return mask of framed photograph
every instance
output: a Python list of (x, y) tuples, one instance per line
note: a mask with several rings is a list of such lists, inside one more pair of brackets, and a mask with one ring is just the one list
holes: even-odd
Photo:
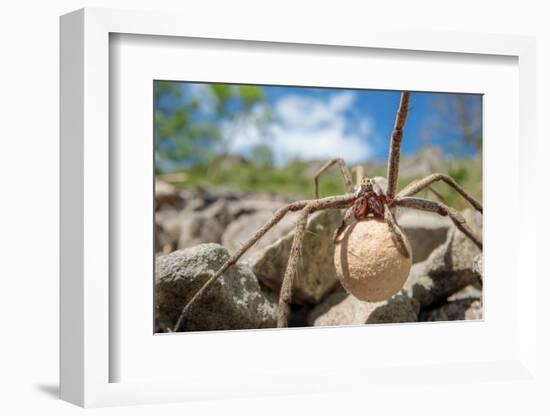
[[(398, 378), (402, 387), (420, 384), (533, 379), (536, 365), (534, 238), (535, 219), (531, 214), (510, 218), (510, 212), (527, 213), (534, 194), (529, 179), (534, 159), (534, 39), (524, 37), (459, 33), (387, 32), (365, 30), (362, 34), (285, 31), (269, 25), (236, 33), (230, 25), (207, 26), (195, 21), (182, 26), (180, 15), (86, 8), (61, 17), (61, 398), (81, 406), (96, 406), (369, 389), (373, 392)], [(504, 225), (517, 221), (501, 238)]]

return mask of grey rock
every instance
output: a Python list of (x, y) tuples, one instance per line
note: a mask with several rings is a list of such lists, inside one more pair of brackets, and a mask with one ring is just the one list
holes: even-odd
[(183, 188), (179, 190), (180, 194), (184, 200), (184, 208), (187, 210), (195, 210), (204, 209), (217, 202), (223, 200), (227, 202), (231, 202), (238, 201), (247, 196), (245, 193), (228, 187), (197, 187), (195, 188)]
[[(452, 227), (448, 233), (446, 241), (439, 247), (424, 261), (413, 265), (407, 281), (404, 286), (405, 291), (413, 298), (419, 302), (423, 309), (449, 296), (467, 286), (473, 284), (479, 284), (479, 275), (474, 269), (474, 261), (481, 251), (463, 233)], [(482, 231), (478, 227), (480, 223), (475, 214), (465, 211), (464, 217), (475, 233), (480, 236)]]
[(413, 263), (424, 261), (435, 249), (445, 242), (449, 230), (453, 225), (450, 219), (434, 213), (423, 212), (416, 210), (399, 210), (397, 212), (397, 222), (408, 238), (411, 244), (413, 259)]
[(474, 259), (473, 269), (475, 273), (476, 273), (481, 281), (483, 280), (483, 256), (484, 255), (480, 254)]
[(277, 200), (254, 198), (245, 198), (240, 200), (231, 202), (228, 207), (230, 214), (235, 218), (239, 217), (242, 215), (251, 214), (260, 211), (268, 212), (272, 214), (279, 208), (285, 205), (287, 203), (281, 200)]
[(171, 184), (157, 179), (155, 181), (155, 210), (163, 209), (168, 207), (177, 208), (181, 208), (183, 203), (183, 199), (178, 188)]
[(162, 252), (165, 254), (174, 250), (177, 246), (181, 230), (181, 223), (180, 212), (175, 209), (163, 209), (155, 213), (156, 235), (156, 252)]
[(200, 188), (195, 191), (200, 195), (200, 197), (210, 204), (217, 201), (221, 199), (230, 201), (234, 201), (243, 198), (246, 194), (242, 192), (229, 187), (216, 187), (210, 188)]
[(186, 199), (185, 206), (185, 212), (187, 213), (195, 211), (199, 211), (206, 208), (207, 204), (206, 200), (200, 197), (193, 196), (193, 197)]
[(361, 301), (343, 291), (336, 291), (330, 295), (312, 310), (308, 318), (308, 324), (315, 326), (325, 326), (354, 325), (376, 323), (416, 322), (418, 320), (419, 304), (404, 294), (397, 294), (387, 300), (379, 302), (369, 302)]
[(177, 192), (177, 188), (173, 185), (164, 181), (157, 179), (155, 181), (155, 196), (159, 196), (176, 194)]
[[(342, 214), (337, 210), (328, 210), (312, 214), (308, 220), (302, 252), (302, 257), (299, 263), (298, 271), (293, 286), (292, 303), (316, 303), (335, 286), (338, 280), (333, 262), (334, 254), (334, 244), (332, 239), (335, 229), (341, 224)], [(294, 235), (294, 230), (265, 248), (252, 259), (249, 259), (253, 272), (263, 284), (277, 292), (280, 288), (285, 271)]]
[[(227, 248), (230, 252), (234, 252), (240, 248), (242, 244), (254, 235), (273, 215), (273, 211), (259, 211), (254, 213), (242, 215), (234, 221), (229, 224), (222, 236), (222, 245)], [(241, 257), (240, 261), (252, 265), (258, 261), (264, 248), (268, 246), (287, 234), (294, 227), (298, 214), (296, 213), (288, 213), (279, 223), (272, 228)]]
[[(238, 263), (232, 267), (210, 287), (191, 309), (184, 322), (185, 331), (259, 328), (276, 327), (276, 299), (263, 293), (255, 276), (247, 266)], [(182, 308), (211, 275), (229, 258), (228, 250), (217, 244), (202, 244), (191, 248), (176, 251), (168, 255), (157, 257), (155, 271), (155, 301), (156, 310), (155, 323), (157, 332), (167, 332), (175, 325)]]
[(186, 248), (203, 243), (220, 243), (223, 232), (231, 220), (231, 216), (227, 207), (227, 201), (221, 199), (205, 209), (201, 211), (193, 211), (185, 210), (180, 213), (180, 234), (178, 244), (178, 249)]
[(472, 284), (465, 287), (448, 297), (446, 301), (452, 301), (466, 299), (481, 299), (482, 294), (481, 286)]
[(420, 313), (419, 320), (422, 321), (442, 321), (465, 320), (478, 320), (483, 319), (483, 307), (480, 299), (468, 298), (456, 300), (437, 308), (425, 310)]

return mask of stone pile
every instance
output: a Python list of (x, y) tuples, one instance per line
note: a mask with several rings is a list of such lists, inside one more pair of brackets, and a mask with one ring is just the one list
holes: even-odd
[[(334, 268), (332, 235), (341, 222), (342, 212), (333, 210), (316, 213), (309, 218), (302, 257), (294, 287), (290, 321), (292, 326), (326, 326), (449, 320), (482, 319), (482, 256), (477, 247), (452, 225), (448, 219), (432, 214), (398, 210), (397, 219), (410, 241), (413, 252), (413, 265), (403, 289), (391, 298), (381, 302), (363, 302), (346, 293), (339, 282)], [(158, 332), (166, 332), (172, 329), (183, 306), (217, 268), (268, 220), (274, 211), (290, 201), (267, 194), (248, 194), (222, 189), (183, 191), (157, 184), (156, 189), (163, 192), (157, 196), (155, 217), (157, 254), (155, 272), (156, 328)], [(194, 307), (184, 323), (185, 331), (275, 327), (277, 298), (294, 234), (293, 227), (298, 215), (290, 212), (285, 218), (253, 246), (208, 292)], [(482, 234), (482, 217), (476, 211), (467, 210), (462, 213), (476, 233)]]

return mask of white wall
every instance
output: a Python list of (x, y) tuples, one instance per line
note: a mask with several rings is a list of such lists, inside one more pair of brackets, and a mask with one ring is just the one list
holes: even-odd
[[(198, 1), (90, 0), (86, 2), (62, 0), (4, 1), (0, 10), (1, 73), (0, 104), (0, 164), (2, 197), (0, 201), (0, 270), (2, 282), (0, 286), (0, 313), (3, 331), (0, 346), (0, 408), (5, 415), (42, 411), (46, 414), (73, 414), (81, 410), (56, 399), (58, 368), (58, 87), (58, 16), (83, 6), (143, 9), (172, 9), (185, 11), (191, 20), (214, 14), (222, 14), (233, 20), (236, 14), (245, 14), (255, 19), (280, 19), (281, 25), (300, 24), (306, 31), (309, 23), (327, 21), (327, 30), (338, 30), (339, 25), (356, 27), (358, 31), (368, 25), (384, 23), (447, 30), (537, 35), (538, 119), (538, 134), (548, 136), (543, 118), (550, 113), (550, 104), (542, 95), (550, 92), (550, 32), (543, 1), (408, 1), (404, 0), (359, 2), (341, 0), (329, 2), (330, 7), (324, 7), (322, 2), (275, 1), (265, 2), (228, 1), (224, 2)], [(387, 395), (361, 398), (348, 396), (344, 393), (321, 397), (303, 397), (189, 404), (98, 410), (102, 414), (147, 414), (152, 411), (174, 414), (232, 413), (293, 414), (304, 411), (320, 414), (335, 414), (354, 411), (369, 413), (407, 411), (411, 403), (418, 402), (419, 392), (401, 392), (397, 398), (389, 388)], [(427, 393), (422, 406), (415, 407), (419, 413), (472, 414), (510, 410), (515, 413), (542, 414), (550, 406), (543, 401), (543, 392), (500, 383), (474, 387), (463, 385), (436, 387)], [(539, 140), (539, 167), (542, 175), (543, 156), (548, 154), (548, 141)], [(547, 353), (550, 349), (546, 334), (541, 367), (549, 375)], [(548, 307), (539, 302), (540, 318), (548, 328)], [(548, 231), (548, 216), (544, 214), (542, 226)], [(539, 293), (548, 293), (548, 283), (538, 289)]]

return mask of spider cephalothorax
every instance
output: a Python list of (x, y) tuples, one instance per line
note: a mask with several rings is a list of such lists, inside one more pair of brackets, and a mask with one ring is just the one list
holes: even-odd
[(371, 215), (378, 218), (383, 219), (385, 214), (385, 206), (388, 202), (386, 196), (387, 182), (385, 178), (379, 177), (373, 178), (364, 178), (356, 192), (356, 199), (354, 203), (353, 210), (354, 217), (358, 221), (366, 220)]
[[(438, 202), (414, 196), (426, 188), (438, 195), (431, 187), (433, 183), (441, 181), (445, 183), (456, 191), (478, 211), (482, 214), (482, 206), (448, 175), (435, 173), (413, 182), (398, 192), (397, 187), (400, 148), (409, 104), (410, 92), (402, 92), (393, 132), (391, 136), (387, 170), (387, 179), (380, 177), (362, 179), (363, 175), (359, 174), (358, 186), (354, 188), (350, 172), (344, 160), (340, 158), (334, 158), (323, 164), (314, 177), (315, 191), (315, 198), (293, 202), (277, 210), (270, 219), (247, 240), (208, 280), (191, 298), (183, 308), (179, 317), (174, 326), (174, 331), (184, 330), (185, 317), (188, 311), (206, 290), (230, 267), (237, 263), (241, 256), (288, 213), (300, 211), (288, 260), (279, 295), (277, 327), (287, 327), (294, 278), (297, 273), (308, 217), (318, 211), (334, 209), (347, 209), (341, 225), (333, 236), (338, 248), (343, 255), (353, 254), (353, 249), (346, 243), (341, 245), (339, 237), (349, 238), (351, 233), (346, 234), (345, 229), (367, 228), (365, 235), (375, 236), (370, 228), (381, 225), (392, 243), (375, 244), (365, 250), (370, 257), (362, 260), (376, 262), (367, 264), (375, 275), (368, 277), (368, 281), (380, 280), (382, 286), (376, 292), (388, 297), (397, 290), (402, 282), (390, 288), (386, 287), (390, 277), (379, 271), (380, 267), (394, 262), (397, 253), (401, 256), (405, 271), (402, 277), (407, 278), (407, 270), (411, 262), (411, 251), (406, 238), (395, 219), (395, 211), (397, 207), (426, 211), (449, 217), (457, 228), (482, 250), (482, 240), (473, 233), (459, 212), (448, 206), (444, 201)], [(347, 193), (343, 195), (319, 198), (319, 176), (333, 165), (338, 165), (343, 178)], [(379, 247), (391, 248), (394, 252), (385, 261)], [(365, 298), (370, 298), (371, 287), (366, 287), (368, 294)]]

